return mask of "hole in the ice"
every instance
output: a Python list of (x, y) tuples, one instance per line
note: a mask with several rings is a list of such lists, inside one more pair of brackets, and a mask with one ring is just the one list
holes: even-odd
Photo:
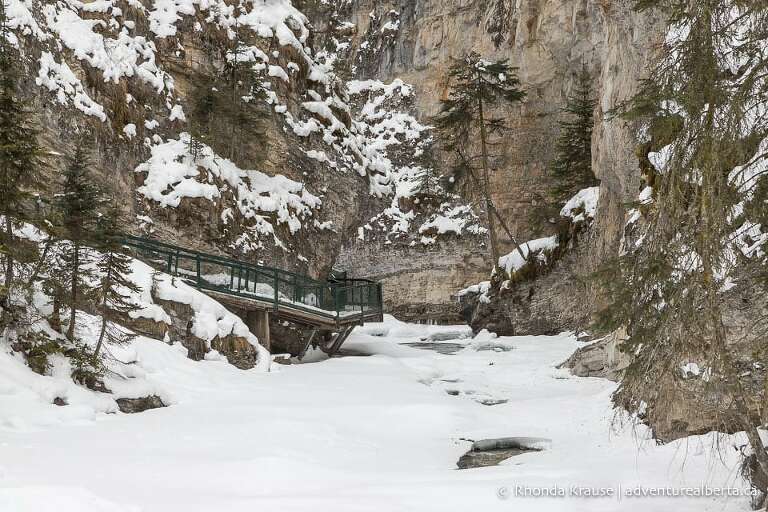
[(337, 353), (331, 356), (335, 358), (340, 357), (368, 357), (372, 355), (370, 352), (365, 351), (352, 348), (340, 348)]
[(445, 355), (453, 355), (465, 348), (465, 345), (457, 343), (443, 343), (421, 342), (415, 342), (411, 343), (404, 343), (404, 345), (415, 348), (432, 351)]
[(457, 465), (458, 469), (469, 469), (483, 467), (494, 466), (509, 458), (530, 452), (537, 452), (548, 448), (551, 443), (550, 439), (527, 437), (507, 437), (509, 438), (487, 439), (473, 442), (472, 448), (458, 460)]
[(475, 345), (475, 349), (479, 352), (483, 351), (504, 352), (508, 352), (514, 350), (515, 347), (504, 343), (491, 341), (489, 342), (485, 342)]
[(430, 335), (419, 338), (421, 342), (439, 342), (452, 340), (465, 339), (469, 337), (469, 333), (466, 331), (447, 331), (449, 332), (434, 333)]
[(477, 402), (483, 405), (490, 406), (500, 405), (503, 404), (508, 403), (509, 400), (505, 399), (485, 398), (481, 398), (483, 399), (476, 399)]

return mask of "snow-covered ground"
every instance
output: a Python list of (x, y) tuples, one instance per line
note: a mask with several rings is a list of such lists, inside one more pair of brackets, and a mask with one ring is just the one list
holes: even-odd
[[(736, 476), (737, 458), (731, 437), (722, 444), (723, 461), (711, 455), (712, 437), (706, 436), (660, 447), (642, 440), (646, 435), (642, 428), (613, 432), (614, 414), (608, 401), (615, 385), (605, 380), (577, 378), (555, 367), (579, 345), (571, 336), (498, 338), (483, 334), (472, 340), (464, 328), (407, 325), (388, 318), (384, 324), (373, 324), (357, 330), (344, 348), (353, 353), (372, 355), (326, 359), (310, 353), (309, 363), (274, 367), (272, 372), (241, 371), (222, 361), (193, 362), (185, 357), (182, 348), (139, 337), (134, 343), (137, 372), (168, 396), (172, 406), (133, 415), (90, 413), (85, 406), (50, 406), (45, 384), (54, 378), (35, 376), (36, 387), (31, 388), (18, 360), (4, 353), (0, 359), (0, 512), (172, 512), (297, 511), (361, 512), (503, 510), (546, 511), (748, 511), (748, 498), (549, 498), (514, 496), (525, 485), (533, 493), (542, 488), (571, 490), (571, 486), (618, 489), (707, 486), (714, 489), (745, 486)], [(474, 439), (526, 435), (551, 439), (546, 450), (517, 456), (496, 467), (459, 471), (455, 464)], [(461, 349), (452, 356), (405, 345), (423, 339), (438, 344), (459, 344)], [(495, 407), (479, 404), (484, 399), (509, 400)]]

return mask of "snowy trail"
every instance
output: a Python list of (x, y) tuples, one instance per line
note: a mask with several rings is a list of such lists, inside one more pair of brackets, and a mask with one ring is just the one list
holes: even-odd
[[(178, 348), (142, 338), (134, 342), (140, 365), (150, 379), (174, 398), (172, 407), (133, 415), (76, 414), (67, 407), (41, 406), (12, 412), (0, 409), (0, 512), (172, 512), (307, 511), (360, 512), (502, 510), (549, 511), (727, 511), (748, 510), (748, 498), (523, 498), (514, 496), (516, 486), (666, 487), (744, 487), (735, 475), (736, 456), (726, 453), (726, 466), (707, 455), (707, 436), (661, 447), (646, 443), (638, 448), (638, 432), (613, 433), (609, 398), (615, 384), (602, 380), (576, 378), (555, 367), (579, 345), (571, 336), (450, 340), (468, 346), (453, 356), (401, 345), (435, 333), (450, 337), (450, 328), (412, 326), (389, 320), (355, 332), (347, 347), (370, 357), (347, 357), (283, 367), (270, 374), (240, 371), (220, 361), (192, 362)], [(509, 436), (545, 437), (553, 440), (548, 450), (516, 456), (496, 467), (458, 471), (454, 464), (470, 445), (466, 440)], [(0, 379), (0, 401), (20, 391)], [(493, 407), (479, 404), (483, 399), (509, 400)]]

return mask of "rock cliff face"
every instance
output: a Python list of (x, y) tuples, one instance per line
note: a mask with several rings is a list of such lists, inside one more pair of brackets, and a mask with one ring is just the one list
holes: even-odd
[[(625, 223), (625, 204), (636, 197), (642, 182), (633, 126), (610, 114), (634, 94), (665, 34), (660, 17), (632, 10), (633, 0), (337, 0), (254, 0), (235, 5), (230, 0), (155, 2), (148, 0), (76, 1), (8, 0), (9, 25), (28, 77), (21, 88), (38, 114), (43, 143), (51, 153), (51, 184), (65, 161), (57, 157), (84, 142), (92, 151), (95, 174), (110, 187), (129, 215), (125, 230), (212, 252), (220, 252), (322, 277), (334, 266), (353, 275), (383, 281), (386, 309), (403, 319), (455, 323), (468, 319), (476, 329), (487, 327), (504, 334), (544, 334), (580, 327), (600, 303), (600, 294), (580, 278), (617, 253)], [(455, 298), (458, 291), (487, 279), (490, 267), (482, 218), (471, 183), (455, 180), (449, 200), (437, 205), (414, 194), (414, 182), (425, 168), (447, 175), (444, 157), (430, 147), (428, 123), (451, 88), (445, 76), (452, 60), (474, 50), (489, 59), (510, 59), (528, 95), (522, 104), (493, 113), (508, 119), (512, 129), (492, 162), (492, 192), (495, 205), (519, 241), (542, 238), (562, 231), (545, 199), (554, 185), (550, 170), (560, 110), (580, 71), (589, 70), (598, 99), (593, 144), (593, 170), (601, 183), (598, 208), (589, 225), (571, 238), (545, 270), (519, 279), (489, 298), (481, 290), (459, 303)], [(684, 390), (648, 413), (659, 439), (669, 439), (713, 428), (718, 395), (704, 397), (714, 407), (703, 412)], [(615, 377), (627, 362), (618, 350), (622, 333), (579, 352), (568, 364), (580, 375)], [(187, 332), (191, 313), (182, 306), (165, 327), (144, 322), (133, 326), (158, 337), (172, 331), (198, 359), (209, 349), (206, 341)], [(243, 338), (232, 336), (206, 340), (240, 367), (252, 366), (256, 355)], [(753, 312), (766, 309), (762, 298), (735, 297), (728, 326), (736, 333), (746, 330)], [(207, 133), (195, 133), (193, 116), (202, 95), (231, 103), (217, 111)], [(259, 124), (232, 131), (233, 111), (257, 117)], [(303, 336), (292, 326), (272, 326), (287, 345)], [(246, 64), (246, 73), (233, 80), (235, 64)]]
[[(551, 162), (559, 112), (577, 74), (585, 66), (593, 76), (599, 102), (593, 145), (594, 172), (603, 185), (591, 250), (584, 251), (575, 267), (591, 266), (616, 252), (625, 218), (622, 205), (636, 196), (640, 180), (632, 127), (609, 117), (608, 113), (633, 95), (663, 35), (663, 25), (651, 14), (634, 13), (631, 0), (469, 0), (458, 2), (451, 0), (354, 0), (346, 2), (334, 13), (340, 19), (350, 20), (354, 27), (348, 57), (359, 77), (387, 79), (398, 77), (414, 85), (417, 113), (425, 120), (436, 113), (449, 88), (445, 75), (451, 60), (473, 50), (490, 59), (506, 58), (519, 69), (519, 76), (529, 96), (521, 106), (497, 113), (508, 117), (513, 127), (501, 155), (493, 161), (492, 189), (494, 202), (520, 241), (552, 234), (555, 229), (543, 200), (553, 185), (547, 168)], [(391, 303), (393, 312), (415, 311), (432, 308), (434, 319), (449, 321), (456, 317), (457, 306), (446, 297), (466, 286), (487, 279), (490, 264), (476, 238), (464, 238), (432, 248), (425, 259), (423, 249), (407, 245), (367, 246), (365, 242), (346, 243), (340, 261), (364, 261), (374, 252), (381, 264), (372, 263), (364, 269), (368, 276), (381, 277), (400, 288)], [(519, 332), (545, 332), (562, 326), (520, 318), (528, 327)], [(462, 260), (461, 266), (453, 267), (447, 279), (434, 279), (450, 261)], [(558, 305), (547, 304), (547, 315), (563, 316)], [(562, 277), (542, 286), (548, 289), (562, 288)], [(426, 298), (439, 295), (443, 298), (440, 309)], [(466, 192), (466, 182), (456, 187)], [(513, 249), (507, 241), (506, 253)], [(479, 254), (467, 260), (467, 254)]]
[[(684, 374), (682, 380), (668, 373), (663, 381), (655, 384), (652, 399), (643, 419), (653, 430), (655, 439), (665, 442), (714, 430), (722, 432), (735, 432), (742, 429), (726, 412), (729, 397), (721, 381), (707, 377), (697, 366), (680, 368)], [(768, 308), (768, 302), (760, 293), (753, 290), (735, 290), (724, 295), (725, 309), (724, 324), (729, 334), (728, 343), (742, 376), (748, 406), (756, 418), (766, 421), (765, 403), (768, 369), (762, 362), (765, 356), (760, 354), (754, 331), (755, 326), (754, 319), (762, 317)], [(621, 344), (626, 338), (626, 333), (620, 330), (577, 350), (563, 365), (579, 376), (608, 378), (612, 380), (619, 380), (622, 372), (631, 362), (629, 355), (621, 350)], [(699, 355), (703, 361), (706, 354), (690, 354), (691, 362), (696, 360)]]
[[(132, 223), (125, 230), (148, 233), (187, 246), (225, 252), (322, 277), (334, 264), (358, 276), (385, 279), (389, 310), (411, 319), (421, 314), (434, 321), (458, 321), (460, 311), (451, 297), (462, 288), (483, 280), (490, 270), (480, 212), (469, 209), (477, 197), (469, 183), (456, 181), (451, 205), (405, 204), (397, 191), (422, 164), (444, 174), (440, 155), (423, 155), (423, 132), (449, 88), (445, 76), (452, 59), (474, 50), (489, 58), (507, 58), (517, 68), (528, 97), (523, 104), (500, 112), (513, 126), (500, 154), (492, 160), (494, 202), (520, 241), (552, 234), (557, 230), (543, 200), (553, 184), (548, 172), (559, 110), (578, 72), (585, 66), (592, 74), (600, 101), (594, 144), (594, 168), (603, 185), (592, 250), (584, 252), (582, 266), (614, 253), (623, 222), (622, 203), (634, 196), (639, 180), (630, 127), (603, 117), (632, 94), (662, 33), (657, 19), (632, 12), (631, 1), (589, 0), (346, 0), (334, 3), (310, 0), (293, 2), (300, 12), (283, 0), (248, 4), (239, 12), (223, 0), (201, 6), (189, 0), (161, 10), (153, 2), (57, 3), (12, 0), (11, 19), (29, 75), (34, 78), (24, 89), (38, 108), (46, 146), (56, 153), (66, 153), (77, 141), (88, 140), (94, 149), (94, 167), (124, 200)], [(224, 116), (214, 122), (201, 156), (192, 156), (185, 132), (193, 131), (192, 115), (202, 84), (219, 79), (209, 88), (228, 97), (232, 61), (253, 64), (248, 79), (267, 99), (246, 107), (262, 122), (233, 136)], [(461, 227), (445, 232), (435, 228), (438, 215)], [(381, 236), (394, 224), (402, 236)]]
[[(313, 29), (306, 17), (286, 0), (244, 2), (237, 8), (227, 0), (162, 2), (123, 0), (102, 2), (11, 0), (7, 8), (12, 43), (16, 46), (29, 78), (20, 88), (38, 115), (44, 145), (55, 155), (65, 155), (80, 143), (91, 153), (95, 178), (108, 184), (127, 212), (126, 231), (147, 234), (182, 245), (268, 263), (322, 277), (330, 270), (346, 235), (356, 233), (359, 212), (370, 199), (390, 194), (396, 166), (388, 159), (388, 148), (400, 142), (395, 137), (383, 144), (360, 117), (344, 81), (335, 74), (331, 56), (315, 47)], [(50, 158), (52, 191), (65, 158)], [(194, 118), (202, 103), (214, 106), (206, 119)], [(415, 143), (419, 137), (417, 129), (409, 141)], [(410, 121), (403, 117), (400, 129)]]
[(375, 276), (382, 282), (385, 306), (387, 310), (401, 319), (418, 322), (455, 323), (463, 322), (455, 300), (456, 291), (465, 287), (468, 282), (477, 282), (486, 278), (488, 265), (487, 252), (484, 247), (473, 246), (472, 241), (479, 243), (478, 237), (468, 241), (457, 238), (443, 240), (433, 245), (384, 244), (380, 242), (361, 242), (345, 248), (340, 255), (337, 265), (341, 268), (346, 268), (362, 275)]

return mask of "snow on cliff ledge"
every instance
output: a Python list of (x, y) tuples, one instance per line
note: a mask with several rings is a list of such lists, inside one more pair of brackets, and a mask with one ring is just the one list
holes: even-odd
[[(136, 126), (144, 126), (151, 132), (144, 140), (145, 146), (161, 143), (168, 132), (179, 133), (178, 123), (185, 123), (181, 105), (185, 98), (176, 90), (172, 69), (166, 65), (168, 48), (175, 48), (177, 58), (196, 37), (205, 39), (207, 31), (225, 34), (229, 45), (237, 48), (236, 58), (243, 62), (250, 62), (263, 90), (267, 92), (266, 102), (284, 123), (283, 127), (301, 139), (301, 148), (313, 154), (327, 153), (327, 167), (337, 171), (351, 170), (370, 179), (370, 192), (376, 196), (390, 193), (392, 164), (386, 153), (398, 134), (401, 140), (417, 137), (421, 128), (412, 117), (394, 115), (387, 120), (365, 111), (357, 121), (346, 96), (346, 85), (334, 73), (335, 54), (315, 50), (311, 44), (311, 27), (306, 17), (287, 0), (249, 0), (236, 5), (227, 0), (158, 0), (147, 2), (109, 0), (90, 2), (75, 0), (6, 0), (12, 41), (32, 63), (36, 82), (60, 105), (77, 109), (111, 127), (113, 133), (128, 139), (136, 137)], [(134, 116), (144, 117), (143, 121), (129, 123), (97, 101), (112, 94), (115, 85), (125, 91), (125, 103)], [(148, 88), (154, 91), (160, 101), (140, 104), (139, 98), (145, 96)], [(381, 91), (384, 96), (405, 86), (399, 81)], [(41, 48), (40, 57), (33, 55), (32, 47)], [(286, 97), (289, 90), (299, 94), (298, 98)], [(121, 97), (113, 97), (113, 103), (120, 103)]]
[[(596, 213), (600, 195), (600, 187), (592, 187), (581, 190), (568, 201), (562, 209), (560, 213), (561, 217), (571, 218), (574, 223), (588, 219), (594, 218)], [(579, 209), (579, 213), (574, 213)]]
[[(308, 191), (303, 184), (292, 180), (282, 175), (270, 176), (255, 170), (242, 170), (229, 160), (216, 155), (210, 147), (203, 145), (195, 158), (189, 151), (189, 134), (182, 133), (179, 139), (172, 139), (151, 148), (151, 158), (134, 169), (138, 173), (146, 173), (143, 185), (137, 189), (140, 194), (162, 207), (178, 207), (183, 198), (203, 198), (216, 203), (222, 196), (222, 190), (232, 194), (240, 216), (251, 223), (257, 235), (262, 234), (274, 235), (273, 216), (277, 224), (286, 224), (292, 235), (302, 228), (302, 221), (312, 216), (314, 210), (321, 206), (322, 200)], [(229, 209), (223, 214), (222, 223), (227, 224), (234, 213)]]

